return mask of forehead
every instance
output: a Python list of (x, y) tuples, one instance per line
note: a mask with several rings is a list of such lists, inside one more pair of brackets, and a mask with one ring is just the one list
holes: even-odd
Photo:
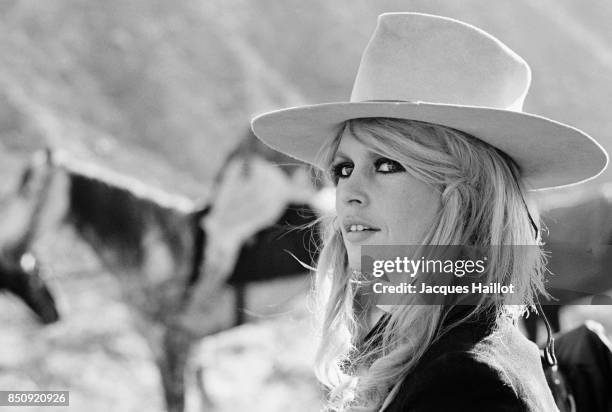
[(356, 138), (351, 132), (345, 131), (341, 138), (337, 149), (335, 153), (335, 157), (351, 158), (355, 157), (370, 156), (378, 153), (372, 148), (361, 141)]

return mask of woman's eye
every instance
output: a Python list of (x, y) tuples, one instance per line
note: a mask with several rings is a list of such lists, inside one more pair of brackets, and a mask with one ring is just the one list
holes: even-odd
[(351, 163), (343, 162), (345, 163), (340, 163), (332, 167), (331, 172), (333, 182), (337, 182), (339, 178), (340, 179), (349, 177), (349, 176), (353, 169), (353, 165)]
[(405, 168), (399, 163), (393, 160), (386, 158), (381, 158), (376, 161), (376, 171), (383, 173), (395, 173), (405, 171)]

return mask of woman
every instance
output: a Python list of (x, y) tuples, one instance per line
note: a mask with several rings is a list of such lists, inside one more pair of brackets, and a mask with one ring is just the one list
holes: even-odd
[[(544, 292), (542, 274), (545, 267), (539, 245), (538, 215), (526, 205), (527, 190), (556, 187), (589, 180), (603, 171), (608, 161), (606, 152), (591, 137), (569, 126), (522, 112), (522, 105), (531, 79), (528, 65), (505, 45), (482, 30), (452, 19), (415, 13), (381, 14), (376, 30), (362, 58), (350, 101), (292, 108), (259, 115), (252, 123), (255, 134), (271, 147), (329, 172), (336, 187), (336, 214), (327, 229), (317, 268), (316, 288), (322, 298), (322, 336), (317, 358), (317, 376), (330, 390), (328, 405), (330, 410), (397, 411), (557, 411), (544, 377), (537, 347), (525, 339), (517, 330), (517, 319), (534, 301), (535, 294)], [(386, 305), (369, 287), (373, 280), (361, 271), (361, 246), (386, 244), (427, 245), (471, 245), (490, 249), (490, 259), (482, 280), (515, 287), (515, 294), (477, 294), (469, 306), (454, 304), (416, 304), (408, 294), (395, 305)], [(496, 246), (530, 245), (538, 252), (524, 255), (514, 248)]]

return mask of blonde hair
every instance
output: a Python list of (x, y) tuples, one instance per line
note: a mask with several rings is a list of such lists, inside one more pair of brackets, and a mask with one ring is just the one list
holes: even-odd
[[(486, 282), (497, 282), (515, 287), (513, 306), (503, 299), (490, 299), (483, 296), (469, 315), (450, 325), (443, 325), (446, 312), (438, 305), (397, 305), (392, 308), (378, 336), (380, 345), (371, 340), (360, 342), (365, 334), (362, 318), (368, 306), (363, 300), (359, 275), (348, 269), (347, 253), (335, 215), (325, 218), (322, 246), (317, 264), (314, 294), (316, 308), (320, 310), (319, 316), (321, 336), (315, 362), (315, 374), (329, 391), (327, 410), (378, 411), (392, 388), (408, 374), (435, 340), (452, 328), (465, 321), (471, 315), (485, 312), (495, 317), (497, 327), (504, 321), (515, 323), (526, 307), (533, 306), (536, 293), (545, 293), (543, 283), (545, 258), (540, 248), (527, 259), (513, 248), (492, 248)], [(439, 190), (442, 207), (430, 231), (425, 236), (421, 244), (440, 245), (539, 245), (531, 224), (539, 225), (539, 218), (534, 210), (531, 218), (525, 202), (526, 189), (520, 178), (520, 170), (511, 158), (496, 148), (463, 132), (437, 125), (407, 120), (383, 118), (365, 118), (346, 121), (337, 134), (320, 152), (321, 164), (330, 165), (343, 135), (349, 133), (372, 150), (403, 165), (408, 173)]]

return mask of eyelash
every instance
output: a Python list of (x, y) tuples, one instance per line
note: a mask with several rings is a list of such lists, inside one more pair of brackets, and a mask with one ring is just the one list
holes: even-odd
[[(346, 167), (354, 168), (353, 162), (348, 162), (344, 161), (332, 166), (330, 170), (330, 174), (333, 182), (337, 184), (338, 180), (346, 178), (349, 176), (342, 175), (342, 169)], [(393, 160), (386, 158), (378, 158), (374, 163), (377, 171), (382, 164), (391, 164), (395, 170), (379, 172), (383, 174), (388, 174), (397, 173), (405, 171), (405, 168), (399, 163)]]

